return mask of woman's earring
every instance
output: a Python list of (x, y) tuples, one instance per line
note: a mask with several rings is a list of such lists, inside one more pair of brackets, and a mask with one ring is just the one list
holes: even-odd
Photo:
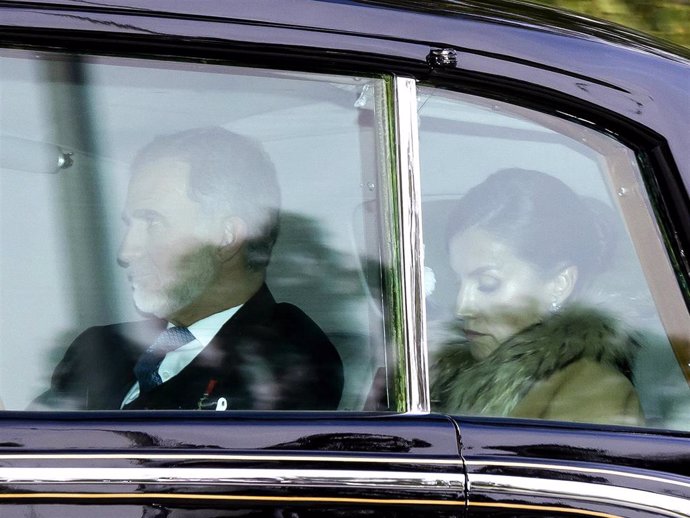
[(556, 298), (554, 298), (551, 303), (550, 307), (550, 311), (553, 313), (560, 311), (561, 307), (560, 303), (558, 302)]

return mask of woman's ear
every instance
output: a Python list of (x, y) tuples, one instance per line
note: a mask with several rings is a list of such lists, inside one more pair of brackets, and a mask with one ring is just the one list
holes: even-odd
[(246, 240), (247, 234), (247, 224), (240, 218), (234, 216), (226, 218), (223, 222), (222, 235), (219, 250), (220, 257), (222, 261), (228, 260), (235, 256)]
[(578, 277), (578, 269), (576, 265), (571, 265), (564, 268), (558, 273), (552, 279), (549, 283), (549, 289), (551, 297), (551, 303), (553, 310), (561, 307), (574, 291)]

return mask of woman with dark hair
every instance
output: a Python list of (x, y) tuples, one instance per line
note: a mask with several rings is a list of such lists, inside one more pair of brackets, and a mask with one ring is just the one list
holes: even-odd
[(459, 281), (456, 309), (462, 340), (443, 345), (432, 366), (432, 399), (435, 409), (443, 412), (628, 424), (641, 424), (643, 420), (638, 398), (631, 381), (631, 366), (637, 345), (619, 321), (599, 310), (575, 302), (595, 276), (603, 271), (610, 256), (614, 236), (608, 236), (605, 204), (578, 196), (560, 180), (536, 171), (509, 169), (495, 173), (467, 192), (450, 214), (447, 236), (450, 263)]

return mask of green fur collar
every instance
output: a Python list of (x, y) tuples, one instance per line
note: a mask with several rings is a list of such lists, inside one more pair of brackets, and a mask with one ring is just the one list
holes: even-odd
[(611, 367), (630, 377), (631, 363), (638, 346), (617, 320), (599, 311), (589, 308), (574, 306), (553, 315), (510, 338), (485, 359), (477, 360), (469, 352), (469, 342), (446, 344), (438, 355), (432, 367), (432, 399), (437, 409), (448, 412), (494, 415), (508, 415), (536, 382), (546, 378), (575, 361), (587, 358)]

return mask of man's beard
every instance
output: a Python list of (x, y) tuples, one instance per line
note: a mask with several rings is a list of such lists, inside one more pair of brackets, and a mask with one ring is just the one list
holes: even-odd
[(181, 258), (178, 263), (178, 270), (174, 278), (156, 290), (147, 290), (143, 288), (134, 289), (133, 297), (135, 305), (139, 311), (161, 318), (167, 318), (193, 303), (213, 284), (217, 277), (219, 266), (215, 253), (215, 248), (211, 246), (203, 246)]

